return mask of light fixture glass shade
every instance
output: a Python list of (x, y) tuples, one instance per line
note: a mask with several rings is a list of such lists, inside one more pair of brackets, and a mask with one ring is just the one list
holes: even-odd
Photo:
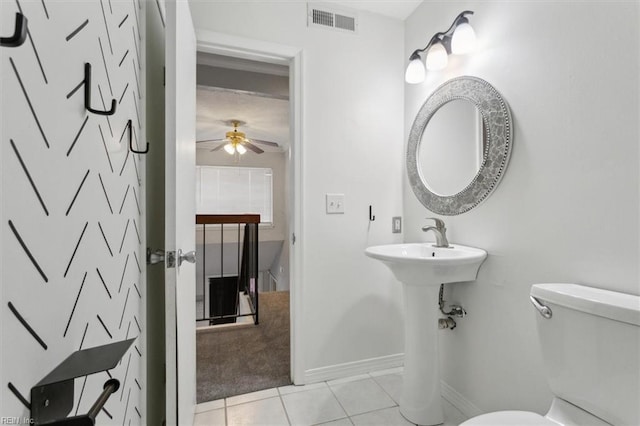
[(444, 69), (447, 65), (448, 61), (448, 55), (446, 50), (442, 43), (438, 42), (431, 46), (427, 53), (426, 62), (426, 68), (429, 70), (435, 71)]
[(237, 152), (241, 155), (247, 152), (246, 148), (240, 144), (239, 143), (236, 147)]
[(233, 155), (235, 152), (235, 147), (230, 143), (229, 143), (224, 146), (224, 150), (229, 154)]
[(457, 26), (453, 35), (451, 45), (451, 49), (453, 54), (465, 54), (470, 52), (474, 50), (476, 45), (476, 37), (475, 32), (472, 27), (468, 22), (464, 22)]
[(418, 58), (411, 60), (408, 65), (405, 74), (405, 81), (410, 84), (416, 84), (420, 83), (424, 81), (426, 72), (425, 67), (419, 55)]

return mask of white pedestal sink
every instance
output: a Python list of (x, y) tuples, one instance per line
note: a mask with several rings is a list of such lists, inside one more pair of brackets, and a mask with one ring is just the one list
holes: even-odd
[(413, 423), (420, 425), (435, 425), (443, 423), (440, 391), (438, 329), (437, 320), (439, 315), (438, 296), (440, 284), (445, 283), (475, 280), (480, 266), (488, 254), (485, 250), (453, 244), (448, 248), (438, 248), (429, 243), (414, 243), (374, 246), (366, 249), (364, 254), (382, 262), (389, 267), (397, 279), (403, 283), (405, 312), (405, 352), (402, 396), (400, 403), (400, 410), (404, 417)]

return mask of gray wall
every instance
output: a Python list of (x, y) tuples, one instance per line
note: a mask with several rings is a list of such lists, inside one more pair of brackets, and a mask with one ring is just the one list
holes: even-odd
[(289, 81), (288, 76), (281, 76), (241, 70), (235, 70), (199, 64), (197, 66), (197, 84), (207, 86), (238, 90), (254, 92), (274, 95), (288, 97), (289, 93)]

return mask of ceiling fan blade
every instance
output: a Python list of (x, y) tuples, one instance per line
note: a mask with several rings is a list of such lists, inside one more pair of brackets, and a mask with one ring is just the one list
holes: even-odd
[(214, 148), (209, 151), (210, 152), (218, 151), (219, 150), (225, 146), (225, 144), (222, 144), (218, 145), (218, 146)]
[(226, 141), (226, 139), (209, 139), (205, 140), (199, 140), (195, 142), (197, 143), (213, 142), (217, 142)]
[(251, 138), (250, 141), (251, 142), (270, 146), (279, 147), (279, 144), (274, 142), (257, 139)]
[(242, 144), (254, 152), (258, 154), (260, 154), (264, 152), (263, 150), (256, 146), (250, 143), (251, 142), (243, 141)]

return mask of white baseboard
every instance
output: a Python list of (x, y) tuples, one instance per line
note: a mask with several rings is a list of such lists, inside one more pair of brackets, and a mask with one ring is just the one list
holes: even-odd
[(403, 366), (404, 353), (392, 355), (346, 363), (311, 369), (305, 371), (305, 384), (309, 384), (348, 377), (375, 371), (388, 369)]
[(442, 397), (450, 403), (468, 418), (476, 417), (480, 415), (485, 413), (472, 403), (461, 394), (445, 382), (441, 380), (441, 393)]

